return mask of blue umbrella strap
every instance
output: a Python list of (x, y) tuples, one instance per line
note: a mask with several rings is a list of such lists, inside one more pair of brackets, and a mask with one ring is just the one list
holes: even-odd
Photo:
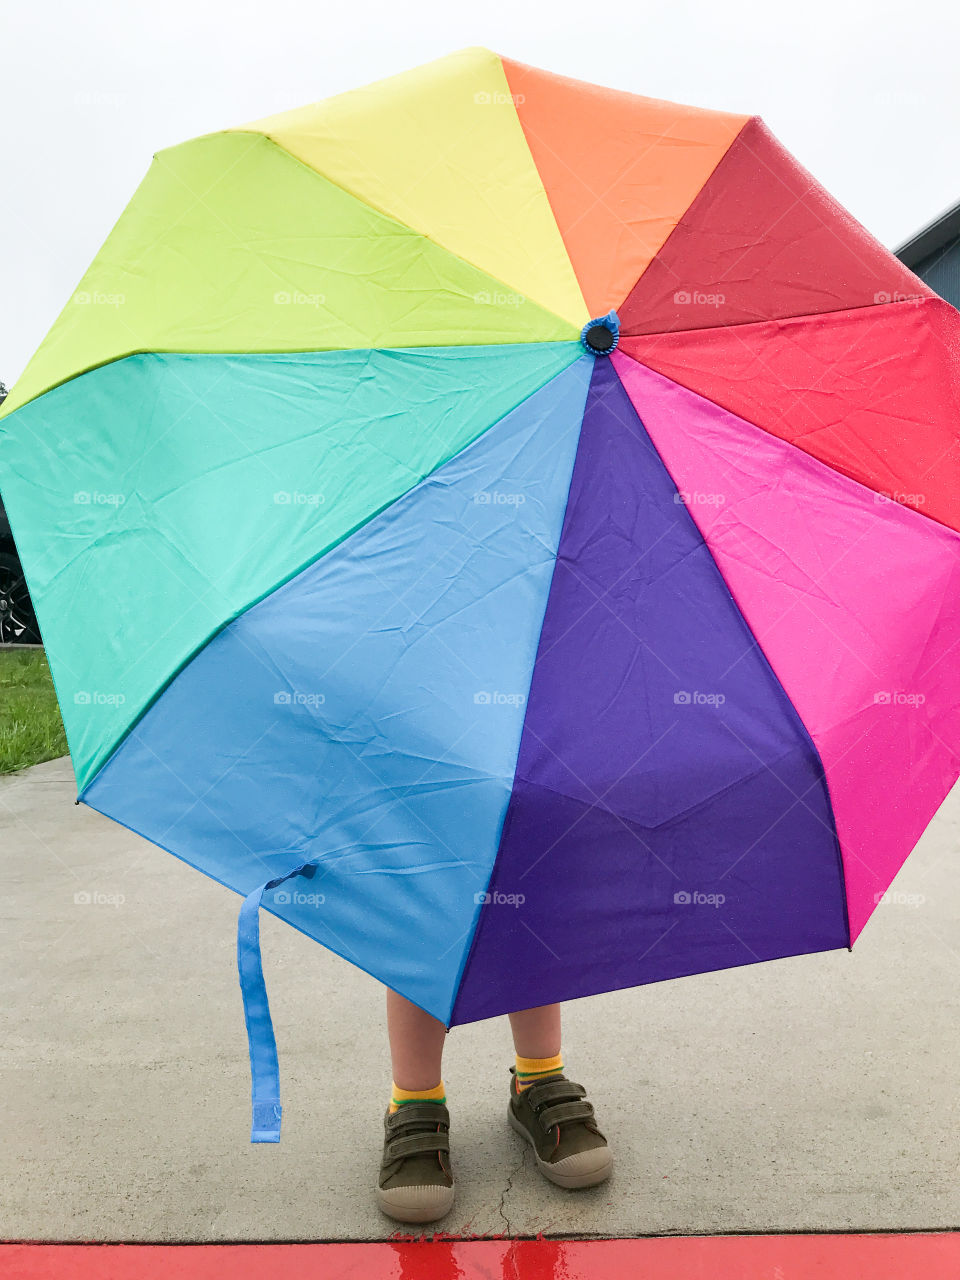
[(252, 1083), (252, 1117), (251, 1142), (279, 1142), (282, 1111), (280, 1100), (279, 1064), (275, 1037), (264, 978), (261, 952), (259, 914), (263, 893), (297, 876), (312, 876), (317, 868), (314, 862), (302, 864), (282, 876), (269, 880), (251, 892), (244, 900), (239, 915), (237, 942), (237, 960), (249, 1049)]

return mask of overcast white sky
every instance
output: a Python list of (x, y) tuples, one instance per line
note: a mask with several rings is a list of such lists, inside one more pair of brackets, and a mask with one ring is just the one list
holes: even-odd
[(721, 109), (758, 113), (803, 163), (886, 244), (895, 245), (960, 196), (960, 75), (960, 8), (955, 1), (815, 0), (786, 4), (773, 0), (522, 0), (419, 0), (316, 0), (164, 0), (150, 5), (124, 0), (6, 0), (0, 73), (3, 185), (0, 213), (3, 295), (0, 317), (0, 377), (12, 384), (70, 294), (145, 171), (155, 150), (196, 135), (315, 100), (476, 43), (550, 70), (633, 92)]

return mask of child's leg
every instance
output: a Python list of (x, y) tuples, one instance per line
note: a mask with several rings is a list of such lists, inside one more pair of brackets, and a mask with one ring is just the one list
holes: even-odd
[(561, 1004), (552, 1004), (509, 1014), (516, 1054), (529, 1059), (545, 1059), (559, 1055), (561, 1047)]
[(534, 1083), (560, 1073), (564, 1069), (561, 1053), (561, 1004), (552, 1004), (522, 1011), (514, 1012), (509, 1015), (516, 1056), (516, 1079), (518, 1091), (522, 1091)]
[[(446, 1032), (444, 1024), (392, 990), (387, 989), (387, 1022), (393, 1074), (394, 1092), (391, 1110), (399, 1102), (410, 1100), (406, 1095), (415, 1095), (417, 1100), (443, 1101), (442, 1074), (442, 1056)], [(425, 1099), (425, 1094), (435, 1095)]]
[(509, 1122), (534, 1148), (538, 1169), (553, 1183), (570, 1189), (596, 1185), (609, 1177), (612, 1161), (606, 1140), (597, 1127), (592, 1106), (584, 1098), (584, 1088), (564, 1077), (561, 1050), (561, 1005), (553, 1004), (509, 1014), (517, 1059), (510, 1085)]
[(452, 1208), (455, 1190), (449, 1155), (449, 1119), (441, 1075), (445, 1028), (442, 1023), (393, 991), (387, 990), (387, 1021), (393, 1073), (392, 1095), (384, 1124), (385, 1136), (377, 1193), (381, 1209), (395, 1220), (408, 1223), (424, 1223), (438, 1220)]

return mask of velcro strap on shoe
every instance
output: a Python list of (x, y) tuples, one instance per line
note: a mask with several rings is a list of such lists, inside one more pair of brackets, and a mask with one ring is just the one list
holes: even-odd
[(403, 1159), (415, 1155), (450, 1152), (448, 1133), (440, 1132), (427, 1133), (423, 1132), (394, 1138), (387, 1143), (384, 1155), (387, 1160)]
[(562, 1080), (549, 1080), (529, 1086), (525, 1093), (534, 1109), (556, 1102), (572, 1101), (584, 1097), (586, 1092), (584, 1087), (571, 1081), (564, 1079)]
[(409, 1125), (427, 1125), (433, 1127), (441, 1124), (449, 1126), (450, 1120), (449, 1111), (444, 1105), (434, 1102), (420, 1102), (414, 1101), (401, 1104), (397, 1111), (388, 1115), (386, 1124), (388, 1132), (404, 1128)]
[(569, 1101), (546, 1107), (537, 1112), (539, 1121), (545, 1130), (549, 1130), (559, 1124), (564, 1123), (591, 1120), (594, 1116), (594, 1107), (587, 1101)]

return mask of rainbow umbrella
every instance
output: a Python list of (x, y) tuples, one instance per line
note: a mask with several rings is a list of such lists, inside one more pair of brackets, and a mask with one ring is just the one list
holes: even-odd
[(244, 895), (238, 949), (254, 1075), (254, 1139), (279, 1138), (278, 1068), (259, 955), (258, 908), (262, 905), (451, 1025), (557, 1000), (852, 943), (960, 771), (959, 317), (883, 249), (751, 118), (611, 92), (470, 49), (369, 88), (163, 150), (3, 408), (1, 480), (58, 690), (81, 799)]

